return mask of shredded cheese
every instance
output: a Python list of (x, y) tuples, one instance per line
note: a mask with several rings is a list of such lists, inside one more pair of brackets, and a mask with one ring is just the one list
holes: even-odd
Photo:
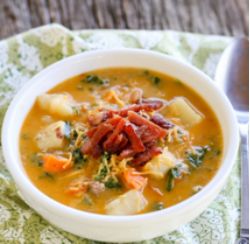
[(120, 107), (124, 107), (125, 106), (124, 102), (120, 99), (114, 90), (110, 90), (105, 94), (104, 99), (107, 100), (109, 102), (118, 104)]

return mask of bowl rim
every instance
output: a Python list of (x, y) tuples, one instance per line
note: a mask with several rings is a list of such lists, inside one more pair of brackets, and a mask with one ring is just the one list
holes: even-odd
[[(185, 207), (189, 205), (193, 205), (201, 200), (205, 198), (205, 196), (212, 193), (215, 186), (219, 184), (223, 184), (223, 180), (227, 178), (233, 167), (239, 143), (238, 128), (236, 117), (231, 104), (226, 96), (207, 75), (197, 68), (188, 63), (169, 55), (163, 54), (153, 51), (128, 48), (115, 48), (108, 50), (101, 50), (89, 51), (68, 57), (53, 64), (47, 67), (34, 76), (20, 89), (11, 102), (5, 115), (2, 127), (2, 142), (3, 154), (5, 159), (5, 163), (13, 178), (17, 187), (29, 189), (29, 193), (34, 198), (39, 199), (40, 204), (46, 209), (52, 211), (56, 214), (78, 219), (81, 218), (90, 221), (121, 222), (122, 221), (128, 222), (139, 221), (143, 221), (154, 218), (158, 218), (163, 215), (167, 215), (177, 211), (181, 212), (185, 211)], [(19, 172), (16, 167), (10, 167), (16, 165), (20, 161), (17, 156), (11, 154), (10, 146), (10, 139), (8, 123), (15, 112), (16, 106), (26, 88), (37, 85), (39, 82), (37, 80), (48, 72), (60, 66), (73, 64), (73, 63), (90, 56), (99, 55), (111, 55), (112, 53), (121, 54), (129, 54), (144, 55), (153, 58), (161, 59), (161, 62), (167, 61), (173, 63), (181, 68), (188, 68), (191, 72), (200, 77), (204, 85), (212, 87), (221, 97), (221, 101), (228, 112), (228, 116), (230, 117), (230, 129), (233, 129), (231, 139), (234, 138), (229, 146), (233, 150), (229, 152), (232, 160), (223, 160), (217, 172), (209, 182), (204, 186), (202, 190), (190, 197), (179, 203), (161, 210), (152, 212), (126, 216), (116, 216), (93, 213), (82, 210), (75, 209), (59, 202), (48, 196), (37, 188), (32, 182), (27, 175), (21, 171)], [(195, 87), (190, 87), (195, 90)], [(213, 107), (210, 108), (214, 111)]]

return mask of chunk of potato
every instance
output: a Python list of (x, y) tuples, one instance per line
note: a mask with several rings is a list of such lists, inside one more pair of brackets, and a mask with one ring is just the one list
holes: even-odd
[(47, 111), (52, 114), (58, 115), (64, 117), (69, 117), (74, 115), (74, 108), (77, 105), (73, 98), (68, 94), (43, 94), (38, 97), (38, 103), (41, 108), (46, 111)]
[(107, 204), (105, 208), (108, 215), (130, 215), (135, 214), (143, 210), (147, 204), (147, 201), (141, 192), (137, 190), (131, 190), (121, 195), (116, 199)]
[(171, 101), (167, 108), (170, 111), (171, 115), (175, 116), (181, 119), (182, 122), (185, 126), (190, 127), (191, 127), (201, 122), (203, 118), (203, 115), (186, 99), (182, 97), (177, 97)]
[(152, 159), (143, 167), (143, 171), (148, 174), (157, 179), (162, 179), (168, 171), (176, 166), (177, 160), (174, 155), (170, 152), (169, 152), (167, 148), (165, 148), (162, 153), (156, 156)]
[(63, 146), (64, 142), (64, 136), (66, 123), (63, 121), (60, 121), (53, 123), (46, 127), (41, 131), (39, 132), (35, 138), (36, 141), (39, 148), (43, 151), (47, 151), (48, 149), (55, 148), (59, 148)]

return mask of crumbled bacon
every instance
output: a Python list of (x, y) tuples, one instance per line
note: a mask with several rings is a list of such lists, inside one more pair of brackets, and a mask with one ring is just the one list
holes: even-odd
[(101, 151), (101, 150), (98, 144), (105, 136), (105, 135), (113, 129), (113, 127), (111, 124), (103, 123), (99, 125), (91, 138), (83, 145), (82, 149), (81, 149), (83, 153), (87, 154), (91, 154), (95, 157), (97, 157), (100, 155)]
[(94, 127), (90, 129), (87, 131), (87, 136), (90, 138), (93, 136), (97, 129), (97, 127)]
[(132, 111), (129, 111), (128, 114), (128, 120), (132, 123), (138, 126), (143, 126), (141, 125), (147, 126), (148, 130), (157, 135), (158, 138), (162, 138), (162, 137), (166, 136), (167, 133), (166, 130), (163, 129), (157, 125), (148, 120), (144, 118), (138, 114)]
[[(125, 125), (126, 122), (125, 119), (121, 118), (114, 130), (113, 132), (107, 139), (104, 143), (103, 145), (104, 149), (108, 151), (108, 148), (112, 147), (112, 145), (117, 139), (117, 138), (123, 129)], [(122, 140), (122, 136), (119, 138), (121, 143)]]
[(119, 158), (120, 159), (122, 159), (132, 157), (137, 153), (131, 148), (127, 148), (125, 149), (120, 153)]
[[(165, 119), (157, 114), (152, 116), (147, 113), (160, 109), (164, 104), (163, 100), (155, 99), (146, 99), (140, 98), (140, 103), (134, 104), (120, 110), (100, 111), (105, 113), (105, 119), (97, 125), (97, 120), (92, 124), (93, 126), (87, 133), (87, 139), (80, 150), (85, 154), (91, 155), (94, 157), (98, 157), (105, 151), (113, 154), (117, 154), (120, 159), (132, 157), (134, 158), (131, 163), (136, 167), (142, 166), (154, 156), (161, 153), (161, 148), (156, 146), (159, 139), (164, 138), (167, 134), (167, 129), (171, 127)], [(148, 116), (144, 116), (145, 113)]]
[(135, 152), (142, 152), (146, 149), (145, 148), (140, 138), (137, 134), (132, 124), (129, 124), (125, 126), (124, 130), (128, 137), (131, 144), (132, 148), (134, 151)]
[(162, 100), (158, 99), (143, 99), (142, 98), (141, 103), (129, 105), (126, 107), (120, 110), (112, 110), (106, 111), (107, 117), (110, 117), (115, 114), (125, 117), (127, 116), (129, 111), (139, 112), (142, 111), (150, 112), (161, 109), (164, 105), (164, 103)]
[(133, 160), (132, 161), (132, 165), (137, 166), (141, 166), (145, 165), (146, 162), (150, 160), (155, 156), (161, 153), (162, 153), (162, 149), (159, 147), (151, 147), (153, 148), (148, 148), (148, 150), (144, 152), (137, 154)]
[(128, 139), (124, 133), (121, 133), (122, 137), (122, 139), (119, 146), (120, 150), (124, 149), (126, 146), (128, 142)]
[(151, 116), (151, 121), (163, 128), (165, 129), (169, 129), (173, 127), (174, 125), (160, 114), (158, 113), (154, 113), (152, 117)]
[(150, 105), (150, 107), (154, 110), (158, 110), (163, 107), (166, 103), (165, 104), (164, 100), (156, 98), (145, 98), (143, 99), (142, 100), (142, 104), (146, 104)]

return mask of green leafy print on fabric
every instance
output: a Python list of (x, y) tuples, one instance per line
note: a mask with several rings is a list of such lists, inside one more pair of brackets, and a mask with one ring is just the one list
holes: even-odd
[(125, 47), (136, 48), (142, 48), (140, 43), (137, 38), (130, 34), (124, 33), (125, 34), (121, 33), (118, 33), (118, 36), (122, 39), (123, 43), (123, 44)]
[[(19, 49), (20, 45), (17, 40), (13, 39), (11, 39), (8, 44), (8, 60), (9, 64), (13, 64), (16, 68), (22, 75), (26, 75), (31, 76), (35, 75), (35, 72), (33, 71), (28, 70), (24, 65), (22, 65), (20, 61), (22, 57), (21, 56), (20, 51)], [(7, 70), (10, 74), (11, 77), (11, 70), (10, 68)]]
[[(7, 85), (3, 85), (3, 82), (2, 84), (0, 80), (0, 102), (4, 103), (2, 104), (4, 105), (0, 106), (0, 128), (2, 128), (2, 125), (4, 117), (5, 112), (7, 111), (8, 105), (10, 98), (5, 95), (8, 95), (11, 91), (11, 90)], [(0, 129), (0, 137), (1, 139), (1, 134), (2, 132)]]
[(88, 32), (83, 32), (85, 33), (76, 31), (75, 34), (76, 35), (78, 35), (81, 39), (86, 40), (87, 40), (93, 35), (92, 31)]
[[(4, 60), (8, 55), (8, 63), (2, 62), (1, 66), (0, 83), (0, 124), (2, 120), (8, 104), (14, 94), (28, 78), (44, 67), (76, 52), (80, 52), (85, 50), (108, 48), (116, 46), (123, 47), (142, 48), (144, 43), (150, 39), (151, 44), (150, 49), (163, 53), (167, 53), (176, 57), (193, 63), (204, 71), (211, 69), (210, 75), (214, 72), (215, 64), (225, 47), (229, 44), (232, 39), (225, 37), (215, 37), (189, 34), (170, 31), (165, 31), (160, 33), (160, 38), (154, 37), (148, 33), (144, 36), (132, 31), (98, 31), (71, 32), (65, 28), (58, 25), (51, 25), (45, 27), (39, 28), (13, 38), (6, 40), (7, 49), (0, 49), (0, 56)], [(187, 244), (212, 243), (233, 243), (238, 235), (239, 211), (239, 162), (237, 161), (225, 188), (207, 210), (202, 213), (199, 217), (175, 231), (165, 235), (148, 241), (140, 242), (142, 244), (152, 243), (153, 244), (172, 244), (179, 243)], [(2, 217), (3, 223), (0, 223), (0, 243), (61, 243), (92, 244), (97, 242), (78, 237), (62, 230), (51, 225), (36, 214), (19, 198), (13, 181), (6, 169), (3, 163), (2, 153), (0, 155), (0, 218)], [(14, 236), (9, 235), (10, 232), (6, 232), (3, 225), (7, 226), (12, 232)], [(30, 65), (29, 60), (34, 61), (35, 58), (34, 66)], [(20, 79), (20, 82), (14, 82), (12, 77), (16, 77), (15, 81)], [(20, 232), (20, 238), (16, 236)]]
[(0, 224), (0, 228), (1, 232), (4, 230), (9, 230), (10, 228), (14, 228), (18, 230), (20, 226), (20, 214), (14, 202), (11, 201), (11, 199), (5, 198), (2, 197), (4, 196), (1, 196), (0, 201), (0, 205), (1, 209), (7, 209), (9, 214), (9, 218), (1, 223)]
[(233, 205), (234, 206), (240, 206), (240, 193), (239, 189), (240, 183), (240, 153), (238, 153), (237, 159), (234, 165), (232, 172), (226, 185), (223, 192), (225, 196), (225, 197), (230, 196), (231, 196), (231, 202)]
[(5, 240), (7, 239), (3, 236), (5, 235), (0, 234), (0, 243), (3, 244), (20, 244), (21, 243), (19, 238), (19, 240)]
[(39, 216), (35, 213), (33, 213), (25, 222), (24, 226), (23, 227), (23, 233), (25, 241), (25, 243), (29, 243), (30, 244), (35, 243), (33, 244), (41, 243), (40, 238), (40, 234), (43, 229), (48, 225), (47, 221), (44, 220)]
[[(63, 52), (62, 50), (63, 46), (61, 42), (59, 42), (53, 47), (47, 45), (40, 40), (38, 36), (30, 34), (27, 35), (23, 37), (24, 41), (25, 42), (29, 45), (36, 47), (39, 53), (41, 64), (42, 62), (43, 67), (45, 67), (53, 63), (62, 59), (63, 57)], [(71, 47), (68, 43), (68, 48), (71, 49)]]
[(99, 242), (83, 238), (75, 236), (75, 235), (69, 233), (54, 227), (54, 229), (52, 231), (56, 232), (61, 240), (65, 240), (66, 239), (69, 243), (80, 244), (98, 244), (102, 242)]
[(72, 37), (67, 37), (66, 40), (67, 54), (69, 56), (74, 55), (72, 54), (76, 54), (75, 53), (73, 45), (74, 38)]
[(179, 42), (179, 46), (178, 44), (177, 48), (182, 55), (185, 56), (186, 59), (188, 59), (188, 58), (193, 51), (192, 47), (189, 45), (187, 37), (183, 36), (180, 36)]
[(21, 71), (24, 67), (21, 65), (20, 61), (19, 46), (19, 45), (16, 39), (11, 39), (8, 43), (8, 62), (13, 64), (19, 68)]
[(198, 50), (194, 53), (192, 60), (192, 63), (197, 67), (201, 69), (203, 69), (205, 65), (205, 64), (209, 58), (210, 55), (218, 53), (218, 54), (222, 53), (226, 46), (225, 42), (221, 41), (217, 40), (219, 41), (201, 42), (201, 43)]
[(172, 55), (176, 57), (181, 59), (185, 59), (185, 55), (181, 53), (179, 49), (178, 48), (178, 42), (175, 40), (173, 38), (171, 34), (172, 33), (164, 33), (164, 35), (160, 42), (152, 48), (152, 50), (167, 54)]

